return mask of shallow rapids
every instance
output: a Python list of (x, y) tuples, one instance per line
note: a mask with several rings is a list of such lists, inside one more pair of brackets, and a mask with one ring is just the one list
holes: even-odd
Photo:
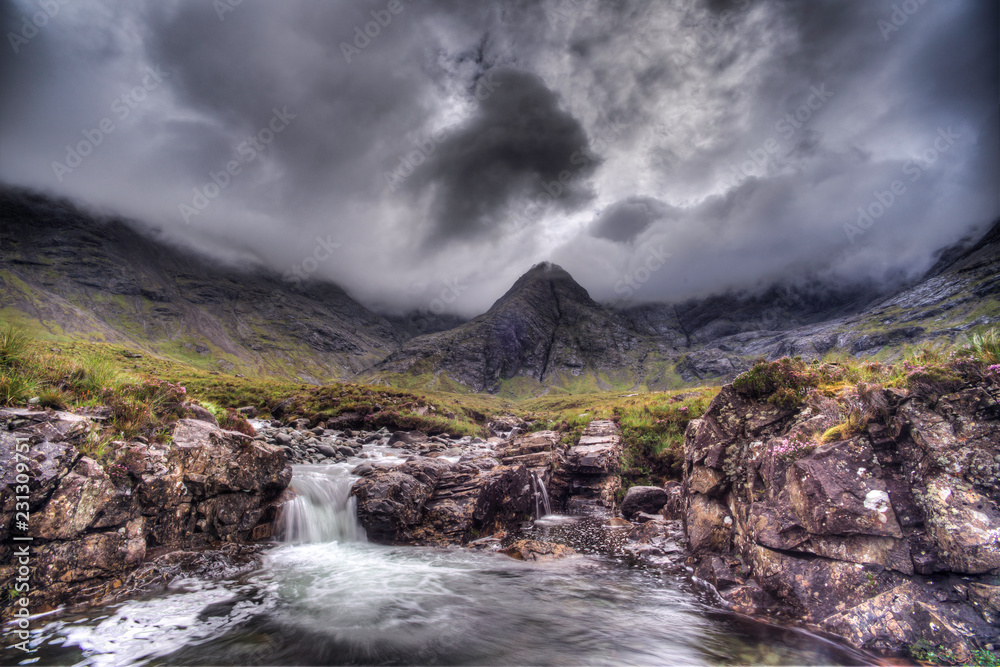
[(293, 484), (300, 498), (283, 513), (280, 530), (287, 542), (270, 548), (261, 567), (253, 572), (217, 579), (190, 577), (180, 579), (158, 594), (78, 616), (56, 617), (34, 633), (37, 664), (141, 665), (484, 664), (843, 664), (864, 662), (866, 657), (808, 634), (746, 621), (716, 610), (682, 573), (635, 566), (602, 543), (593, 523), (555, 516), (528, 530), (529, 536), (557, 535), (596, 545), (582, 556), (544, 564), (525, 564), (495, 553), (459, 548), (386, 547), (366, 542), (349, 502), (350, 466), (296, 466)]

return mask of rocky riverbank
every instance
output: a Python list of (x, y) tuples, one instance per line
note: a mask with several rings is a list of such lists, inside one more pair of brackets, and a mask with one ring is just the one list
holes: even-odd
[(879, 415), (849, 438), (817, 446), (814, 434), (835, 427), (841, 418), (831, 400), (814, 393), (799, 410), (750, 399), (727, 385), (703, 417), (690, 424), (685, 443), (685, 529), (696, 575), (711, 584), (734, 610), (755, 615), (781, 615), (841, 636), (862, 649), (897, 651), (920, 642), (949, 651), (958, 660), (966, 661), (975, 650), (1000, 648), (1000, 415), (995, 386), (981, 384), (954, 388), (942, 394), (878, 388), (864, 399), (879, 408)]
[(184, 418), (172, 424), (161, 443), (144, 439), (115, 443), (116, 459), (103, 465), (80, 451), (90, 448), (93, 418), (65, 412), (0, 409), (0, 471), (0, 588), (12, 590), (20, 573), (12, 549), (28, 547), (31, 576), (26, 582), (33, 613), (57, 606), (102, 598), (121, 587), (125, 578), (141, 564), (171, 552), (256, 542), (270, 538), (275, 517), (292, 473), (282, 450), (240, 433), (222, 430), (211, 421)]

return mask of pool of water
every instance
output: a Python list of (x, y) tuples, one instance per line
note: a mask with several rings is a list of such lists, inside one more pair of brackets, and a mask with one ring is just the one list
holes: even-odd
[(651, 664), (862, 664), (872, 658), (808, 633), (753, 622), (719, 610), (681, 570), (637, 565), (621, 554), (622, 530), (606, 530), (588, 520), (552, 518), (526, 530), (529, 537), (559, 539), (580, 548), (582, 555), (548, 563), (526, 564), (496, 553), (460, 548), (387, 547), (366, 542), (362, 530), (346, 519), (354, 510), (346, 496), (349, 465), (296, 468), (301, 507), (284, 527), (288, 543), (275, 544), (255, 570), (222, 578), (188, 577), (175, 580), (163, 592), (80, 615), (55, 616), (34, 632), (35, 664), (139, 665), (500, 664), (592, 665)]

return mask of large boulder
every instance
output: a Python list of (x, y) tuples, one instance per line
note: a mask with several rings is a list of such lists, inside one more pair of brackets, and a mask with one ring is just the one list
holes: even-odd
[(362, 476), (354, 485), (351, 493), (357, 500), (358, 518), (370, 538), (378, 542), (393, 544), (465, 544), (476, 534), (494, 532), (530, 517), (535, 505), (528, 471), (525, 467), (500, 465), (494, 458), (484, 455), (475, 460), (465, 459), (455, 463), (443, 459), (415, 457), (396, 467), (361, 466), (355, 471)]
[[(844, 637), (860, 648), (897, 651), (920, 640), (950, 648), (957, 656), (967, 656), (976, 645), (1000, 644), (994, 587), (1000, 561), (1000, 409), (986, 386), (972, 385), (943, 396), (910, 395), (900, 390), (884, 390), (879, 402), (886, 407), (880, 418), (846, 440), (820, 445), (817, 436), (836, 424), (828, 399), (817, 396), (796, 412), (753, 400), (725, 386), (702, 418), (690, 422), (685, 441), (685, 531), (696, 574), (715, 586), (733, 608), (752, 613), (779, 612)], [(964, 582), (956, 588), (946, 582), (960, 575)]]
[(634, 486), (629, 488), (622, 502), (621, 510), (622, 516), (630, 520), (640, 512), (655, 514), (664, 508), (667, 503), (668, 497), (666, 491), (660, 487), (644, 486)]

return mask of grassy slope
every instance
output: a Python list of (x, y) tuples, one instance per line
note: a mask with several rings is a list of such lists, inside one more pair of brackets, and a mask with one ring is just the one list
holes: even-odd
[[(625, 484), (656, 483), (680, 476), (684, 435), (688, 423), (705, 412), (718, 387), (697, 387), (661, 392), (598, 392), (571, 394), (558, 391), (527, 398), (471, 393), (439, 377), (440, 390), (412, 391), (402, 388), (345, 383), (317, 386), (269, 377), (245, 377), (211, 371), (115, 343), (65, 342), (23, 335), (23, 351), (5, 352), (0, 344), (0, 404), (18, 405), (40, 395), (43, 405), (73, 407), (112, 403), (122, 409), (127, 432), (150, 435), (162, 421), (156, 413), (159, 389), (150, 394), (149, 382), (162, 381), (185, 387), (185, 395), (226, 414), (226, 409), (254, 405), (265, 416), (281, 407), (281, 419), (306, 418), (313, 424), (350, 412), (366, 417), (365, 426), (417, 429), (432, 433), (486, 435), (485, 425), (494, 415), (507, 414), (523, 418), (535, 429), (553, 429), (562, 432), (565, 443), (575, 442), (585, 425), (593, 419), (615, 419), (622, 429), (625, 447), (622, 475)], [(741, 377), (741, 383), (765, 398), (797, 401), (811, 389), (844, 402), (845, 424), (836, 434), (816, 434), (817, 443), (848, 435), (857, 422), (848, 409), (860, 384), (910, 388), (919, 383), (946, 384), (969, 369), (954, 371), (957, 355), (972, 355), (974, 373), (997, 373), (998, 337), (996, 329), (972, 338), (970, 347), (941, 346), (905, 349), (898, 364), (838, 356), (809, 364), (800, 361), (766, 362)], [(787, 384), (788, 366), (811, 380), (805, 384)], [(142, 423), (132, 403), (149, 402), (148, 424)], [(8, 327), (0, 332), (0, 342), (21, 330)]]

